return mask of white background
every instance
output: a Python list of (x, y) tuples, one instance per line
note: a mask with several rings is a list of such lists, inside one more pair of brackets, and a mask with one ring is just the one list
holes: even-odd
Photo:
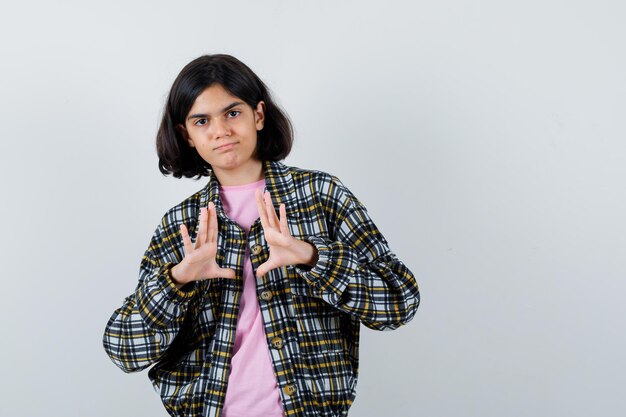
[(100, 341), (109, 316), (135, 288), (140, 259), (163, 213), (206, 183), (161, 176), (156, 164), (155, 136), (167, 91), (183, 65), (201, 54), (224, 52), (241, 58), (268, 84), (296, 126), (296, 145), (286, 164), (326, 171), (338, 176), (362, 201), (398, 256), (416, 273), (423, 301), (413, 322), (393, 332), (374, 332), (363, 327), (360, 376), (351, 416), (472, 416), (623, 416), (625, 376), (626, 206), (626, 94), (625, 3), (617, 0), (437, 1), (186, 1), (32, 1), (0, 6), (0, 110), (2, 182), (2, 263), (0, 416), (167, 416), (146, 373), (124, 374), (107, 357)]

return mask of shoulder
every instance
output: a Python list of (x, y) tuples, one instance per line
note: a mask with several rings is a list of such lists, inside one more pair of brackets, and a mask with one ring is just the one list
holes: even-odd
[(361, 206), (360, 202), (357, 198), (343, 182), (337, 176), (332, 173), (321, 170), (284, 165), (285, 169), (290, 173), (296, 188), (306, 193), (315, 193), (324, 200), (331, 200), (333, 204), (343, 202), (349, 205), (354, 205)]
[(208, 184), (203, 187), (203, 188), (184, 198), (183, 200), (166, 210), (161, 219), (160, 227), (161, 227), (174, 233), (178, 232), (180, 224), (185, 224), (189, 229), (189, 223), (193, 222), (197, 216), (206, 193)]
[(314, 183), (320, 185), (343, 185), (339, 178), (331, 173), (320, 170), (286, 165), (282, 164), (285, 170), (291, 174), (293, 180), (299, 184), (307, 184)]
[(283, 162), (273, 162), (272, 164), (285, 172), (287, 172), (296, 178), (297, 177), (301, 177), (312, 178), (332, 176), (332, 175), (324, 171), (296, 166), (288, 165)]

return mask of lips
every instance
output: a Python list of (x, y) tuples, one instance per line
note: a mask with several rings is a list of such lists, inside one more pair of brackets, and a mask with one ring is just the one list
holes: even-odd
[(230, 143), (224, 144), (216, 148), (214, 148), (214, 151), (225, 151), (230, 149), (234, 147), (238, 142), (232, 142)]

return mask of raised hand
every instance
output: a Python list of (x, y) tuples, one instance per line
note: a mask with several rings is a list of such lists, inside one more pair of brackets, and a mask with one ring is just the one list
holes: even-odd
[(256, 277), (261, 277), (272, 269), (288, 265), (306, 265), (313, 266), (317, 261), (317, 251), (314, 245), (291, 236), (288, 226), (285, 205), (281, 203), (279, 207), (280, 219), (277, 215), (273, 205), (270, 193), (266, 191), (262, 196), (261, 190), (257, 190), (255, 194), (258, 210), (266, 241), (269, 245), (269, 259), (258, 267), (256, 273)]
[(185, 225), (181, 224), (180, 228), (183, 239), (185, 255), (183, 260), (171, 269), (171, 275), (175, 283), (179, 287), (189, 282), (200, 280), (218, 278), (235, 278), (236, 275), (234, 269), (222, 268), (216, 263), (218, 227), (216, 211), (213, 202), (209, 202), (208, 208), (202, 207), (199, 222), (199, 230), (197, 234), (195, 244), (192, 243)]

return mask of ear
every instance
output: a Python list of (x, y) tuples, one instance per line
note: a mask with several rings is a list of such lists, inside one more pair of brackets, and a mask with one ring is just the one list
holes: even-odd
[(195, 147), (192, 140), (191, 139), (188, 134), (186, 129), (182, 124), (178, 124), (175, 128), (179, 133), (188, 143), (190, 147)]
[(259, 102), (254, 110), (255, 121), (255, 125), (257, 130), (258, 131), (262, 130), (264, 126), (265, 116), (265, 104), (263, 101), (259, 101)]

